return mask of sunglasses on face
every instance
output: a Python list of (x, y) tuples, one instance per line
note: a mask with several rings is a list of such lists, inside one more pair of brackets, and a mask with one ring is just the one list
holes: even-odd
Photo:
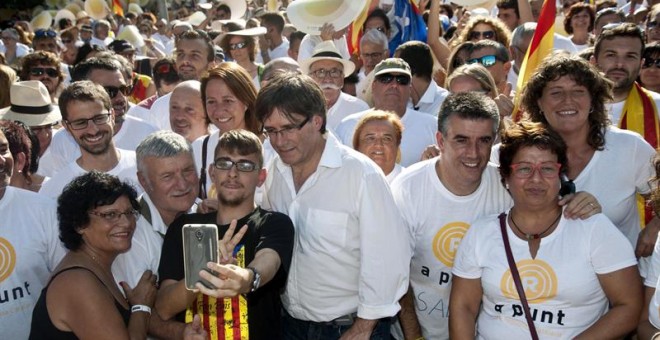
[(470, 34), (470, 40), (474, 40), (483, 38), (484, 39), (493, 39), (495, 36), (495, 32), (493, 31), (482, 31), (484, 32), (478, 31), (472, 31)]
[(104, 86), (104, 88), (108, 94), (111, 99), (115, 97), (120, 91), (124, 96), (128, 96), (131, 92), (132, 88), (126, 85), (122, 85), (118, 87), (114, 86)]
[(660, 68), (660, 58), (655, 59), (651, 58), (645, 58), (643, 63), (642, 68), (651, 68), (654, 64), (656, 68)]
[(63, 39), (62, 42), (64, 44), (68, 44), (72, 42), (72, 40), (67, 39)]
[(467, 60), (467, 63), (470, 64), (479, 63), (485, 67), (490, 67), (494, 65), (495, 65), (498, 60), (496, 56), (494, 55), (487, 55), (479, 58), (474, 58)]
[(244, 48), (248, 45), (247, 44), (246, 42), (238, 42), (240, 43), (233, 44), (229, 44), (229, 49), (232, 50), (236, 50)]
[(380, 83), (384, 84), (388, 84), (392, 83), (392, 81), (396, 80), (396, 83), (400, 85), (409, 85), (410, 83), (410, 79), (411, 78), (406, 75), (397, 75), (387, 74), (383, 74), (375, 77), (376, 80)]
[(30, 75), (35, 76), (41, 76), (44, 74), (52, 78), (55, 78), (59, 76), (59, 72), (58, 70), (54, 68), (35, 67), (30, 69)]
[(49, 38), (53, 38), (57, 36), (57, 34), (55, 31), (48, 29), (49, 30), (42, 29), (40, 29), (35, 32), (35, 38), (42, 38), (46, 37)]

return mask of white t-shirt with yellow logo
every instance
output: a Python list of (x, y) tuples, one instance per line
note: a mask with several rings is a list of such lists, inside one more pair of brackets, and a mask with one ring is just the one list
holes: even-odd
[(480, 186), (475, 192), (467, 196), (457, 196), (450, 192), (439, 180), (435, 168), (437, 158), (411, 165), (392, 183), (392, 190), (397, 204), (411, 232), (413, 243), (413, 254), (410, 271), (410, 281), (414, 294), (417, 316), (425, 338), (430, 339), (448, 339), (448, 310), (451, 285), (451, 269), (455, 254), (461, 239), (472, 222), (483, 216), (504, 211), (512, 205), (511, 198), (501, 183), (497, 168), (489, 164), (483, 173)]
[[(541, 339), (569, 339), (582, 332), (599, 319), (608, 309), (608, 300), (598, 281), (598, 274), (606, 274), (637, 264), (631, 245), (623, 234), (601, 213), (584, 220), (567, 220), (562, 217), (555, 231), (542, 239), (536, 258), (532, 260), (527, 242), (518, 238), (507, 225), (508, 236), (536, 328)], [(510, 339), (529, 338), (530, 334), (508, 265), (497, 215), (492, 215), (474, 223), (465, 236), (456, 256), (453, 271), (454, 275), (469, 279), (480, 279), (483, 290), (482, 304), (477, 323), (477, 339)]]

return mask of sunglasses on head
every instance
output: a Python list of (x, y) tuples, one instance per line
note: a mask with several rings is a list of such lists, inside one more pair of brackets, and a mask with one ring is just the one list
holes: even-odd
[(481, 39), (481, 38), (486, 39), (494, 39), (495, 35), (495, 32), (493, 31), (472, 31), (470, 34), (470, 40)]
[(656, 68), (660, 68), (660, 58), (655, 59), (651, 58), (645, 58), (643, 63), (642, 68), (651, 68), (654, 64)]
[(409, 85), (410, 83), (410, 79), (411, 78), (406, 75), (381, 74), (381, 75), (376, 76), (375, 79), (379, 82), (383, 84), (389, 84), (394, 80), (396, 80), (396, 83), (400, 85)]
[(59, 76), (59, 71), (55, 68), (34, 67), (30, 69), (30, 75), (35, 76), (42, 76), (44, 73), (48, 76), (54, 78)]
[(57, 36), (57, 34), (55, 31), (48, 29), (49, 30), (44, 29), (40, 29), (35, 32), (35, 38), (42, 38), (46, 37), (49, 38), (53, 38)]
[(240, 43), (233, 44), (229, 44), (229, 49), (232, 50), (236, 50), (244, 48), (248, 45), (247, 44), (246, 42), (238, 42)]
[(114, 86), (104, 86), (104, 88), (108, 94), (110, 98), (114, 98), (120, 91), (124, 96), (128, 96), (131, 92), (131, 87), (124, 85), (122, 85), (118, 87)]
[(475, 58), (469, 59), (467, 60), (467, 64), (470, 64), (479, 63), (485, 67), (489, 67), (494, 65), (498, 60), (496, 56), (494, 55), (487, 55), (479, 58)]

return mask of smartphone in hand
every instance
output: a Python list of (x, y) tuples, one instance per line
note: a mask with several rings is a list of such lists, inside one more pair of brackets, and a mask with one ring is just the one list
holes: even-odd
[(218, 233), (217, 226), (213, 224), (185, 224), (182, 229), (185, 279), (185, 285), (187, 289), (192, 290), (196, 289), (195, 285), (198, 281), (208, 288), (214, 288), (209, 282), (201, 278), (199, 273), (202, 269), (211, 272), (207, 267), (207, 262), (218, 262)]

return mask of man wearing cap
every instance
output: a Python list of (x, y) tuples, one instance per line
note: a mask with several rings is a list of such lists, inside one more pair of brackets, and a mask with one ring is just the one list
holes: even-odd
[(296, 229), (292, 261), (282, 301), (285, 311), (283, 325), (284, 339), (307, 339), (312, 334), (319, 334), (318, 339), (335, 339), (339, 337), (367, 339), (389, 339), (390, 320), (400, 309), (398, 300), (407, 289), (410, 258), (410, 244), (409, 237), (384, 176), (376, 164), (365, 156), (345, 146), (331, 133), (326, 133), (324, 96), (316, 83), (308, 76), (289, 73), (275, 78), (259, 92), (255, 106), (257, 115), (278, 156), (270, 163), (263, 196), (264, 207), (288, 214)]
[(11, 106), (0, 110), (0, 119), (16, 121), (20, 121), (26, 124), (35, 134), (39, 140), (40, 150), (40, 156), (48, 149), (51, 143), (52, 133), (52, 127), (59, 122), (62, 118), (58, 107), (52, 104), (50, 95), (45, 85), (41, 82), (37, 80), (32, 80), (28, 81), (23, 81), (12, 84), (10, 91)]
[(73, 138), (79, 147), (80, 157), (67, 164), (42, 185), (39, 193), (55, 199), (61, 194), (63, 188), (74, 178), (92, 170), (102, 171), (120, 178), (133, 184), (138, 192), (142, 191), (138, 184), (135, 152), (116, 148), (113, 139), (115, 123), (114, 110), (109, 96), (104, 87), (94, 82), (85, 80), (73, 83), (63, 91), (60, 97), (60, 108), (65, 129)]
[[(204, 32), (191, 30), (183, 33), (177, 38), (176, 45), (176, 66), (179, 76), (182, 81), (189, 80), (199, 80), (204, 73), (215, 65), (215, 53), (212, 42)], [(169, 118), (169, 108), (171, 95), (165, 95), (154, 102), (150, 111), (148, 122), (160, 129), (165, 130), (171, 130)]]
[[(418, 111), (408, 107), (411, 89), (411, 72), (408, 63), (399, 58), (389, 58), (379, 63), (374, 70), (374, 80), (372, 84), (372, 95), (375, 109), (395, 112), (399, 116), (404, 127), (400, 148), (401, 156), (400, 164), (405, 167), (419, 161), (426, 147), (435, 143), (435, 129), (436, 119), (429, 113)], [(342, 120), (336, 130), (343, 143), (348, 146), (352, 145), (354, 129), (359, 119), (368, 112), (364, 111), (350, 115)]]
[(301, 62), (301, 68), (304, 74), (309, 75), (322, 88), (326, 101), (327, 114), (326, 117), (326, 127), (333, 131), (337, 128), (342, 119), (351, 114), (363, 111), (369, 108), (367, 103), (341, 91), (344, 84), (344, 78), (353, 73), (355, 65), (351, 62), (342, 58), (332, 42), (328, 41), (324, 41), (316, 46), (314, 53), (312, 57)]
[[(129, 104), (126, 96), (130, 93), (130, 87), (126, 85), (121, 65), (114, 57), (92, 58), (78, 64), (74, 70), (73, 75), (74, 80), (90, 80), (102, 86), (111, 97), (111, 101), (114, 113), (113, 139), (117, 147), (127, 150), (134, 150), (141, 141), (148, 135), (157, 130), (154, 126), (142, 120), (126, 114)], [(80, 150), (68, 130), (61, 130), (53, 136), (53, 140), (50, 151), (45, 154), (40, 163), (39, 174), (46, 176), (52, 176), (64, 166), (80, 156)]]

